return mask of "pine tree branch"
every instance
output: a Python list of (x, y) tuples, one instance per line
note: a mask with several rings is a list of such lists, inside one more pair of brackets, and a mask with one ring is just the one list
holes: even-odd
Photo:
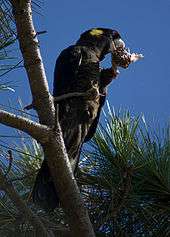
[(44, 143), (48, 141), (50, 133), (50, 129), (46, 126), (35, 122), (21, 116), (16, 115), (2, 110), (0, 110), (0, 123), (20, 130), (25, 132), (30, 135), (38, 141), (42, 143)]
[(52, 97), (49, 92), (48, 83), (46, 77), (45, 71), (40, 52), (38, 39), (37, 38), (37, 34), (34, 28), (32, 17), (31, 0), (22, 0), (14, 1), (16, 0), (11, 0), (13, 11), (14, 16), (16, 24), (20, 48), (23, 56), (25, 69), (26, 69), (30, 85), (35, 108), (39, 116), (40, 122), (46, 125), (53, 126), (54, 124), (54, 117), (55, 111)]
[[(20, 197), (19, 195), (14, 188), (12, 184), (8, 182), (6, 178), (0, 168), (0, 189), (6, 192), (6, 193), (12, 201), (24, 219), (29, 221), (35, 229), (37, 234), (37, 236), (46, 237), (50, 237), (50, 236), (47, 232), (47, 231), (40, 219), (29, 209), (25, 203)], [(52, 237), (52, 234), (51, 236)]]

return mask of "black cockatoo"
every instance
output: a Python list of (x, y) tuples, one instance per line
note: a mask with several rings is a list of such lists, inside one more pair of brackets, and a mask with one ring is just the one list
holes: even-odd
[[(54, 77), (54, 85), (53, 94), (54, 98), (71, 93), (82, 93), (82, 96), (74, 96), (64, 99), (59, 102), (59, 119), (65, 144), (72, 167), (74, 173), (76, 172), (76, 168), (79, 160), (80, 150), (83, 143), (89, 141), (93, 136), (96, 130), (100, 115), (101, 109), (104, 104), (106, 96), (106, 88), (107, 86), (117, 74), (116, 67), (112, 67), (108, 69), (100, 69), (100, 63), (104, 58), (106, 54), (111, 53), (115, 56), (115, 60), (114, 65), (125, 67), (130, 63), (130, 56), (128, 55), (124, 58), (122, 57), (122, 53), (125, 48), (125, 44), (121, 39), (120, 35), (116, 30), (101, 28), (96, 28), (87, 31), (82, 34), (76, 44), (64, 49), (59, 56), (56, 62)], [(57, 206), (59, 201), (46, 160), (44, 160), (36, 179), (32, 194), (34, 202), (45, 208), (53, 209)], [(117, 52), (121, 51), (121, 55), (119, 59)]]

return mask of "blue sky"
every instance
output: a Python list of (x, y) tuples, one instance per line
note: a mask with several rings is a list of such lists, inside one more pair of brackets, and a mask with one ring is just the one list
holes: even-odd
[[(93, 27), (104, 27), (116, 29), (119, 31), (127, 45), (132, 51), (141, 53), (145, 56), (143, 60), (136, 62), (127, 69), (120, 69), (120, 74), (117, 80), (113, 82), (109, 88), (108, 98), (111, 105), (117, 109), (121, 108), (130, 110), (134, 114), (140, 114), (144, 112), (147, 122), (152, 123), (159, 122), (163, 126), (170, 120), (170, 68), (169, 63), (170, 43), (170, 29), (169, 25), (170, 19), (170, 0), (159, 1), (147, 0), (140, 1), (132, 0), (127, 1), (125, 0), (114, 1), (109, 0), (101, 1), (93, 0), (79, 1), (75, 0), (69, 1), (63, 0), (61, 1), (45, 1), (41, 9), (36, 9), (43, 15), (34, 15), (35, 23), (37, 31), (47, 30), (47, 34), (41, 35), (39, 37), (42, 55), (45, 66), (50, 88), (52, 91), (53, 74), (55, 61), (60, 52), (66, 47), (74, 43), (82, 32)], [(6, 79), (15, 81), (17, 85), (15, 93), (9, 92), (1, 93), (1, 103), (7, 104), (9, 99), (13, 107), (18, 106), (18, 97), (20, 97), (25, 105), (31, 103), (31, 97), (26, 75), (23, 69), (19, 69), (7, 75)], [(110, 66), (107, 59), (105, 66)], [(16, 55), (19, 55), (19, 51), (16, 51)]]

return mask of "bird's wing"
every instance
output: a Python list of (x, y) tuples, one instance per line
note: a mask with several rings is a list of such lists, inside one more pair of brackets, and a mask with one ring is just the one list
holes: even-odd
[(58, 96), (69, 92), (73, 89), (72, 86), (74, 83), (76, 75), (78, 71), (79, 66), (81, 65), (82, 55), (81, 50), (79, 47), (71, 46), (66, 49), (62, 51), (58, 58), (56, 62), (54, 74), (54, 75), (53, 96)]
[[(71, 46), (62, 52), (57, 60), (56, 65), (54, 76), (54, 89), (53, 93), (54, 97), (73, 92), (88, 92), (89, 90), (94, 89), (94, 93), (95, 94), (95, 90), (99, 90), (100, 71), (98, 62), (89, 62), (84, 55), (80, 47), (75, 46)], [(62, 130), (64, 140), (65, 144), (71, 163), (75, 163), (71, 166), (74, 167), (77, 163), (80, 149), (88, 132), (89, 128), (95, 119), (96, 119), (100, 103), (100, 97), (99, 95), (94, 95), (93, 98), (89, 97), (75, 97), (63, 100), (59, 102), (59, 119)], [(87, 52), (85, 55), (89, 54)]]

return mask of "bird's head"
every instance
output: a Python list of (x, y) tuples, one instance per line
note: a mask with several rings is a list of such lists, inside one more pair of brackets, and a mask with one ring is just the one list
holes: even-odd
[(96, 51), (101, 61), (103, 59), (105, 55), (109, 53), (113, 53), (118, 49), (125, 48), (125, 44), (120, 35), (116, 30), (104, 28), (93, 28), (81, 34), (80, 38), (77, 42), (77, 43), (75, 44), (89, 47)]

